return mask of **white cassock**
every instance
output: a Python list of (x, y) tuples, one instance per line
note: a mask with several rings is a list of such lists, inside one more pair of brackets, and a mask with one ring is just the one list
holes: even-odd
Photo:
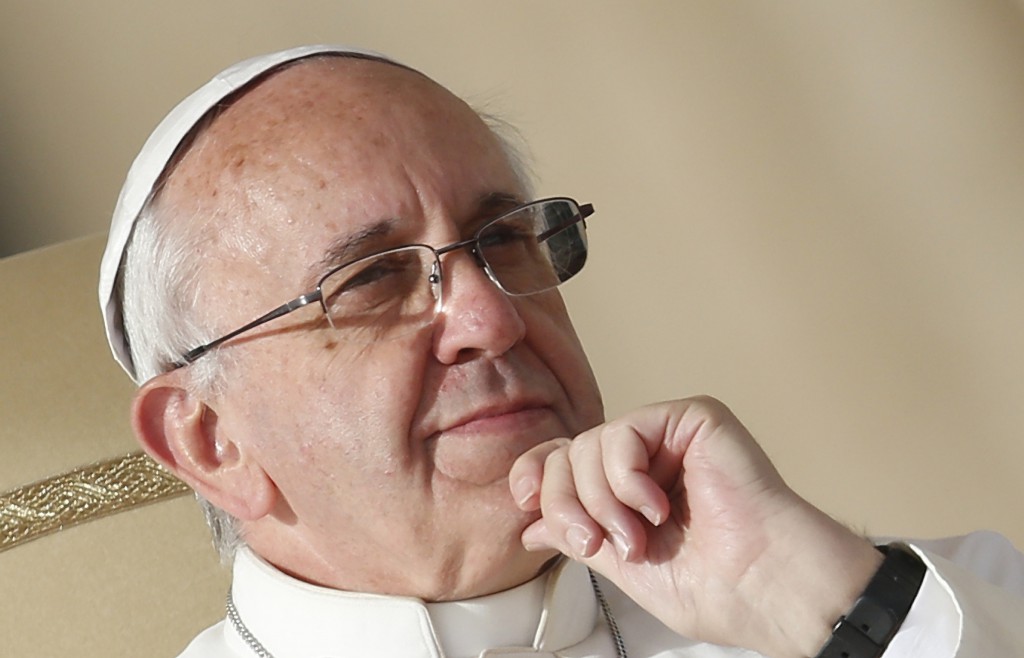
[[(573, 658), (615, 658), (616, 652), (613, 635), (585, 567), (568, 559), (536, 579), (511, 590), (471, 600), (430, 604), (411, 598), (350, 593), (310, 585), (289, 577), (243, 548), (235, 559), (232, 594), (238, 616), (253, 638), (275, 658), (514, 658), (518, 656)], [(927, 563), (928, 572), (910, 613), (883, 658), (1024, 658), (1024, 558), (1004, 537), (983, 531), (965, 537), (911, 543)], [(629, 658), (756, 658), (759, 653), (682, 639), (636, 605), (608, 581), (597, 578)], [(180, 658), (254, 658), (259, 654), (227, 619), (200, 633)]]

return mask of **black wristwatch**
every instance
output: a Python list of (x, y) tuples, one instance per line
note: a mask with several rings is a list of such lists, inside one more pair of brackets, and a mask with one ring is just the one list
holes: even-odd
[(839, 619), (833, 628), (832, 635), (815, 658), (880, 658), (906, 618), (924, 579), (927, 569), (921, 558), (903, 543), (895, 543), (877, 547), (886, 557), (864, 591), (847, 614)]

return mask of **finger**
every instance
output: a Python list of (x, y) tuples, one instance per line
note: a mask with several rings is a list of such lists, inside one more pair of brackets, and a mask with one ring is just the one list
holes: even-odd
[(627, 423), (614, 422), (604, 426), (600, 436), (600, 445), (605, 476), (613, 496), (625, 506), (643, 515), (652, 525), (657, 526), (668, 518), (670, 505), (666, 493), (649, 474), (650, 462), (648, 447), (633, 426)]
[[(608, 482), (601, 443), (602, 431), (586, 433), (576, 438), (570, 445), (568, 451), (577, 497), (587, 514), (601, 527), (603, 534), (609, 538), (622, 559), (627, 561), (644, 554), (646, 547), (646, 535), (645, 530), (636, 513), (618, 499)], [(641, 444), (640, 451), (645, 452)]]
[(518, 457), (510, 469), (509, 478), (510, 491), (517, 506), (524, 511), (537, 511), (540, 507), (540, 493), (545, 461), (550, 454), (556, 450), (569, 444), (569, 440), (565, 438), (560, 438), (547, 441), (532, 448)]
[(543, 519), (555, 548), (575, 558), (587, 558), (595, 554), (604, 540), (602, 530), (588, 514), (578, 499), (567, 448), (563, 447), (549, 454), (545, 462), (540, 498), (540, 507)]
[(554, 549), (566, 553), (562, 542), (556, 540), (548, 528), (543, 518), (541, 518), (528, 526), (521, 535), (521, 541), (524, 547), (529, 551), (536, 551)]

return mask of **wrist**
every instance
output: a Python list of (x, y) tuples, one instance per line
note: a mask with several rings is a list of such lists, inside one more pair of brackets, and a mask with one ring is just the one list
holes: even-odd
[(791, 637), (793, 641), (792, 651), (782, 654), (803, 657), (816, 655), (831, 636), (837, 621), (851, 609), (879, 569), (884, 557), (868, 540), (851, 534), (854, 539), (817, 564), (815, 569), (808, 570), (802, 603), (796, 607), (798, 614), (802, 609), (803, 619), (796, 618)]
[(820, 512), (812, 528), (804, 528), (805, 532), (788, 532), (786, 558), (766, 564), (758, 586), (762, 591), (760, 610), (765, 625), (757, 625), (766, 633), (746, 646), (774, 658), (804, 658), (816, 655), (830, 637), (837, 619), (849, 611), (882, 563), (883, 557), (870, 542)]

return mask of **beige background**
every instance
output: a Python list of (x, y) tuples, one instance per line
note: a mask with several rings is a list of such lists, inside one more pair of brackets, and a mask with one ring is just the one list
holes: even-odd
[(992, 526), (1024, 545), (1018, 473), (1024, 460), (1024, 302), (1024, 6), (1011, 0), (827, 3), (816, 0), (763, 2), (291, 2), (243, 0), (148, 2), (7, 0), (0, 9), (0, 244), (6, 254), (103, 230), (122, 177), (147, 133), (172, 104), (225, 65), (252, 54), (306, 42), (348, 42), (387, 52), (517, 123), (532, 143), (543, 193), (569, 194), (596, 205), (589, 270), (565, 292), (614, 414), (648, 401), (703, 392), (723, 398), (748, 423), (795, 487), (838, 517), (872, 532), (932, 535)]

